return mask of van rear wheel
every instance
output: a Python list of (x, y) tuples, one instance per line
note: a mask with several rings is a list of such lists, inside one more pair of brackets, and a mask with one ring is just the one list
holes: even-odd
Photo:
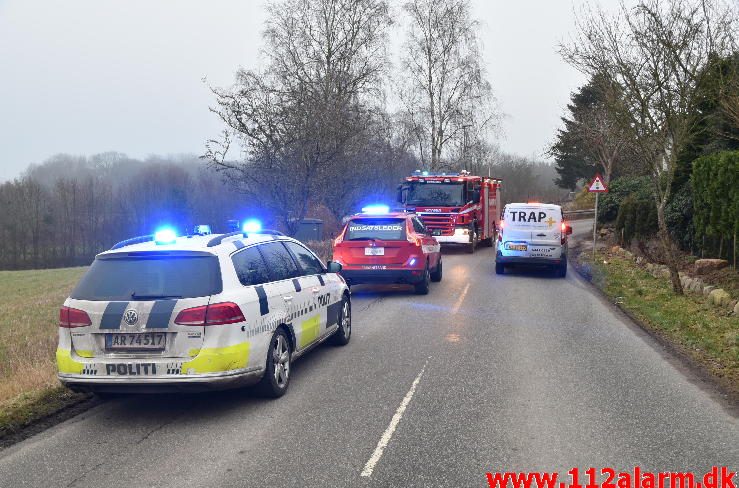
[(566, 258), (562, 260), (560, 264), (555, 267), (555, 272), (557, 277), (563, 278), (566, 277), (567, 271), (567, 260)]

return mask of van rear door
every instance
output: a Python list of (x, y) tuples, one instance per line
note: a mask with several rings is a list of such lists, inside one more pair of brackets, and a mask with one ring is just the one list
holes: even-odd
[(528, 221), (528, 217), (533, 209), (528, 206), (511, 206), (509, 205), (505, 207), (504, 220), (505, 224), (503, 236), (506, 241), (513, 241), (525, 243), (529, 243), (533, 238), (532, 227)]
[(532, 230), (531, 244), (534, 246), (553, 247), (559, 248), (561, 245), (561, 231), (562, 215), (560, 207), (551, 205), (535, 208), (529, 215), (531, 218), (531, 213), (536, 213), (536, 219), (530, 219)]

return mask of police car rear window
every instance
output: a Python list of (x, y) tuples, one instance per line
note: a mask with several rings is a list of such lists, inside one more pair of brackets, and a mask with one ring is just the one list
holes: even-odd
[(136, 257), (97, 258), (71, 294), (72, 299), (99, 301), (121, 301), (171, 299), (202, 297), (222, 292), (222, 284), (218, 259), (214, 256), (167, 256), (157, 257), (152, 255)]
[(350, 241), (353, 240), (366, 240), (370, 239), (385, 240), (406, 240), (405, 228), (406, 229), (405, 219), (369, 219), (363, 218), (350, 221), (348, 225), (346, 239)]

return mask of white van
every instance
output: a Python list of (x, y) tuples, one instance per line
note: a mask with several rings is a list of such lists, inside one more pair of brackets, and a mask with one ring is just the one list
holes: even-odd
[(567, 236), (572, 233), (572, 227), (564, 222), (561, 207), (553, 204), (529, 203), (514, 203), (505, 205), (498, 235), (496, 257), (496, 274), (503, 274), (506, 265), (532, 265), (547, 266), (553, 268), (559, 277), (566, 277), (567, 267)]

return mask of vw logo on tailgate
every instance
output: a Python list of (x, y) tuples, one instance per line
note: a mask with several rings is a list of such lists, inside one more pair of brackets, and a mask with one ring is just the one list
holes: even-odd
[(124, 312), (123, 318), (124, 322), (129, 326), (134, 326), (137, 324), (138, 320), (138, 314), (136, 310), (132, 309), (129, 309)]

